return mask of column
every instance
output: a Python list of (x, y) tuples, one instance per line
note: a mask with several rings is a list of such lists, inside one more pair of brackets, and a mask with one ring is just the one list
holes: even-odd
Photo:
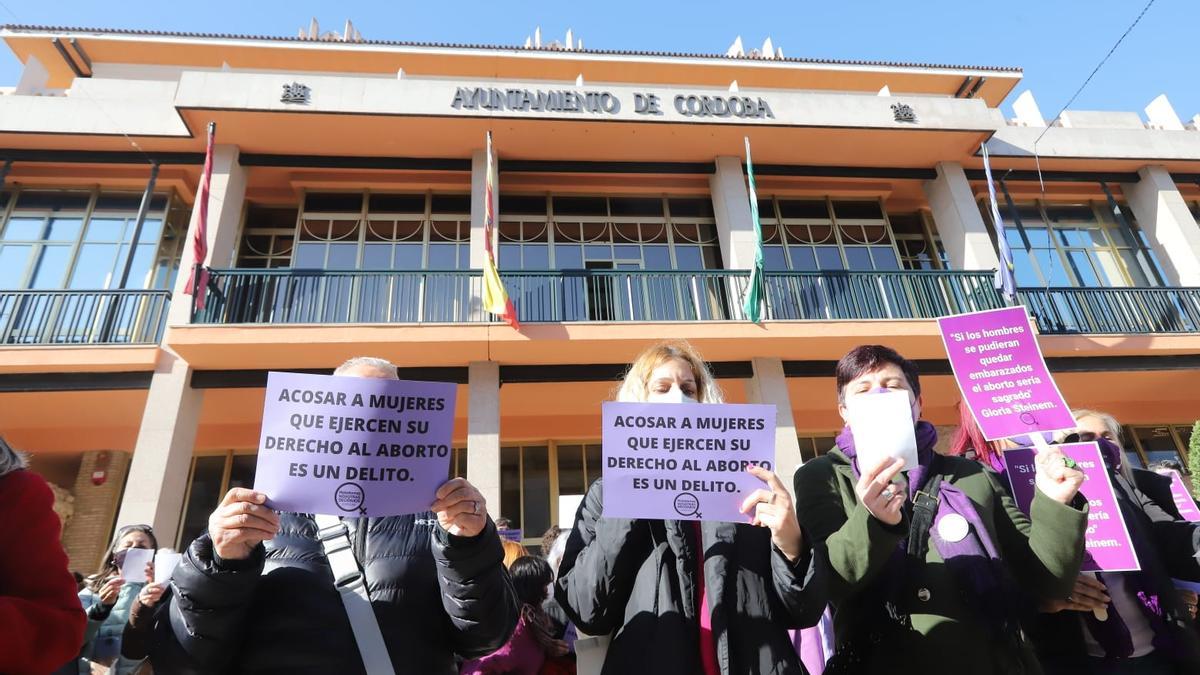
[(710, 190), (723, 262), (726, 269), (751, 269), (754, 263), (756, 248), (756, 237), (749, 202), (749, 197), (740, 157), (716, 157), (716, 171), (710, 179)]
[(994, 270), (999, 268), (998, 256), (967, 179), (960, 163), (942, 162), (936, 166), (937, 178), (924, 184), (924, 189), (930, 203), (934, 220), (941, 239), (950, 259), (951, 268), (958, 270)]
[[(152, 525), (161, 544), (165, 546), (174, 545), (186, 491), (189, 471), (203, 403), (203, 392), (190, 387), (191, 366), (164, 345), (154, 372), (121, 506), (117, 518), (117, 526), (143, 523)], [(239, 163), (239, 148), (225, 145), (214, 148), (207, 232), (210, 266), (223, 267), (233, 263), (245, 194), (247, 172)], [(194, 260), (190, 243), (198, 225), (199, 207), (193, 209), (168, 317), (166, 345), (173, 327), (190, 324), (192, 296), (183, 294)]]
[(782, 360), (778, 358), (758, 357), (752, 359), (753, 376), (747, 386), (748, 400), (753, 403), (772, 404), (776, 406), (775, 446), (775, 464), (776, 472), (794, 498), (793, 474), (803, 461), (800, 451)]
[(503, 515), (511, 517), (515, 514), (500, 514), (501, 485), (499, 363), (491, 361), (477, 361), (468, 363), (468, 471), (467, 480), (480, 490), (487, 502), (489, 511), (493, 518)]
[(1200, 230), (1165, 166), (1149, 165), (1138, 170), (1139, 182), (1121, 186), (1139, 226), (1145, 233), (1168, 278), (1163, 281), (1172, 286), (1200, 286)]

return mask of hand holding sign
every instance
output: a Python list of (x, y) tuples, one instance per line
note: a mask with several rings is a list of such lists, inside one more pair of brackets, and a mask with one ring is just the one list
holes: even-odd
[(264, 540), (272, 539), (279, 528), (279, 515), (265, 506), (266, 494), (243, 488), (234, 488), (229, 491), (221, 503), (209, 517), (209, 532), (216, 554), (221, 558), (229, 560), (242, 560), (248, 558), (255, 547)]
[(857, 497), (871, 515), (887, 525), (898, 525), (902, 518), (901, 511), (906, 500), (902, 486), (894, 484), (891, 480), (904, 468), (904, 458), (879, 457), (878, 463), (861, 474), (855, 489)]
[(487, 520), (486, 500), (480, 492), (465, 479), (456, 478), (446, 482), (439, 487), (436, 493), (437, 500), (429, 507), (436, 515), (439, 523), (446, 531), (455, 536), (472, 537), (481, 533), (486, 526)]
[(1068, 504), (1073, 500), (1084, 480), (1084, 474), (1072, 465), (1068, 467), (1068, 460), (1058, 447), (1048, 446), (1037, 452), (1034, 458), (1035, 464), (1035, 486), (1045, 495), (1063, 504)]
[(768, 484), (770, 490), (757, 489), (742, 502), (741, 513), (754, 512), (752, 525), (757, 526), (768, 527), (772, 534), (772, 542), (790, 561), (794, 561), (801, 555), (803, 548), (802, 534), (790, 495), (776, 474), (761, 467), (751, 466), (746, 471)]

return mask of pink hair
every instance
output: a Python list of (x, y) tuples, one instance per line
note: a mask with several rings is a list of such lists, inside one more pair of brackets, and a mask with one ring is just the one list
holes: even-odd
[(1000, 451), (995, 443), (987, 441), (978, 426), (969, 408), (960, 401), (958, 407), (960, 414), (960, 424), (953, 434), (947, 454), (954, 456), (964, 456), (968, 450), (974, 449), (976, 461), (998, 470), (1003, 467)]

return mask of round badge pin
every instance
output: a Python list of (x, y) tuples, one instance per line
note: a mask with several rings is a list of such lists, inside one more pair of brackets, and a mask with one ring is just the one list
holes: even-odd
[(963, 516), (956, 514), (948, 514), (939, 520), (937, 528), (939, 536), (944, 540), (948, 542), (958, 542), (962, 540), (967, 536), (970, 527), (968, 522)]

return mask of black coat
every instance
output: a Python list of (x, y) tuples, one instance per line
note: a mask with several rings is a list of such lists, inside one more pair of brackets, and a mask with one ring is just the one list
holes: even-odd
[[(1171, 581), (1172, 577), (1189, 581), (1200, 581), (1200, 524), (1178, 519), (1136, 487), (1124, 475), (1117, 475), (1113, 482), (1122, 515), (1132, 534), (1137, 533), (1153, 544), (1147, 551), (1139, 551), (1139, 560), (1143, 573), (1147, 574), (1151, 593), (1158, 595), (1170, 636), (1179, 653), (1163, 655), (1175, 663), (1178, 673), (1200, 673), (1200, 641), (1190, 626), (1190, 620)], [(1054, 674), (1086, 674), (1086, 649), (1079, 611), (1063, 611), (1055, 613), (1038, 615), (1031, 636), (1047, 672)]]
[[(284, 513), (278, 535), (243, 561), (217, 560), (207, 533), (193, 542), (173, 575), (169, 622), (158, 622), (150, 652), (156, 673), (365, 673), (351, 628), (319, 539), (315, 521), (307, 515)], [(397, 674), (450, 675), (457, 672), (454, 655), (469, 659), (485, 655), (507, 643), (518, 619), (518, 604), (502, 560), (502, 547), (490, 519), (485, 531), (472, 539), (451, 536), (428, 514), (347, 520), (357, 559), (362, 563), (373, 607)]]
[(1171, 490), (1172, 478), (1162, 475), (1150, 470), (1133, 468), (1132, 472), (1135, 487), (1147, 496), (1175, 519), (1182, 519), (1174, 500), (1174, 496)]
[[(606, 675), (630, 675), (637, 673), (693, 675), (701, 672), (698, 630), (697, 545), (692, 522), (633, 520), (602, 517), (602, 484), (595, 481), (581, 504), (567, 542), (554, 594), (579, 631), (593, 636), (614, 633), (602, 672)], [(826, 605), (824, 567), (806, 542), (806, 553), (793, 564), (772, 544), (767, 528), (707, 521), (702, 526), (705, 556), (704, 573), (719, 668), (724, 675), (804, 673), (787, 629), (816, 625)]]

